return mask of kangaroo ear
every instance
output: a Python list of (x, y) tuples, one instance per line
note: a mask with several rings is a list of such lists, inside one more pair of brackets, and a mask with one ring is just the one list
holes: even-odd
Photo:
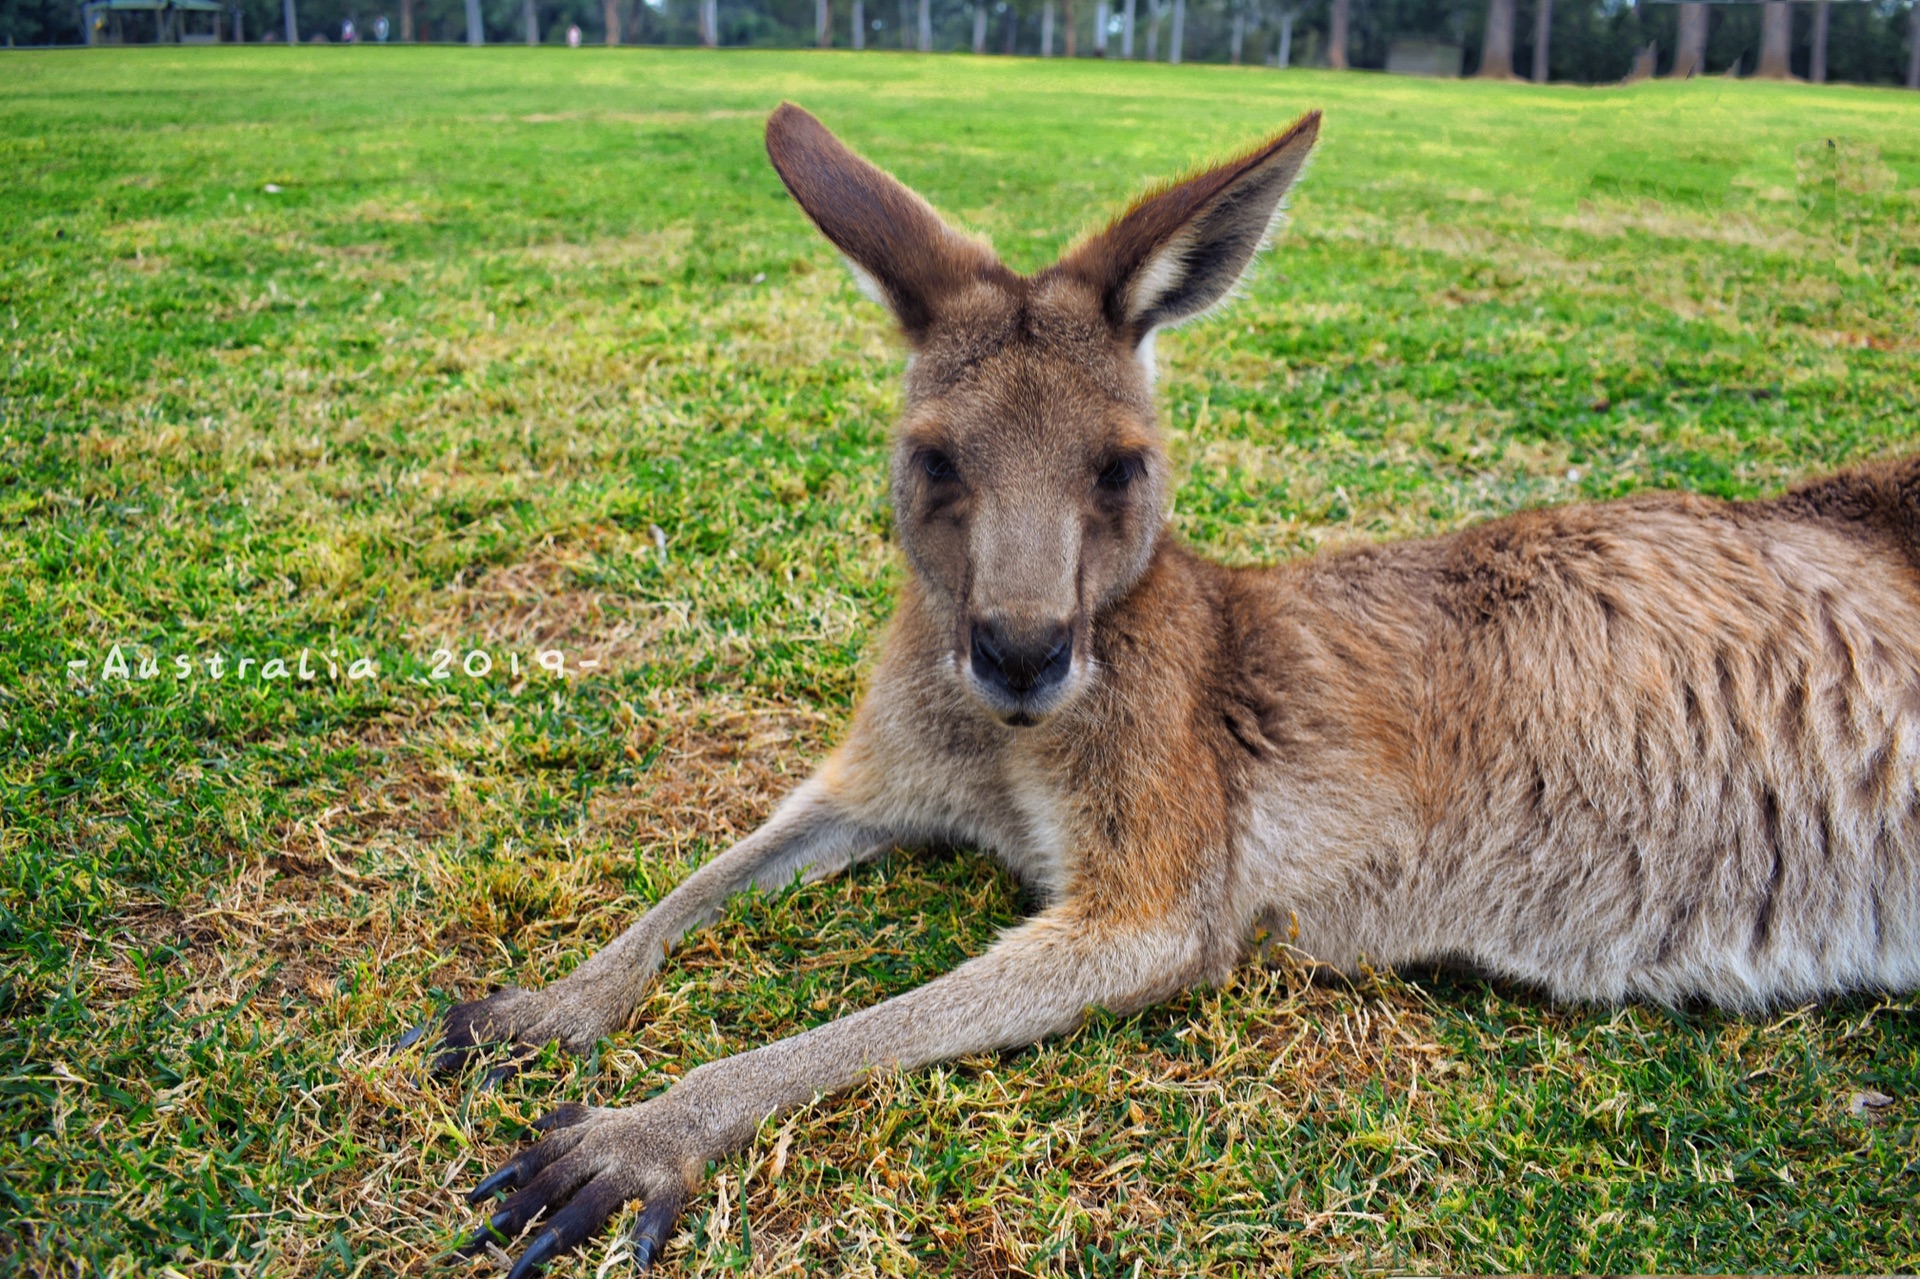
[(1108, 320), (1124, 341), (1141, 346), (1162, 325), (1176, 324), (1218, 304), (1240, 278), (1281, 216), (1284, 197), (1302, 170), (1319, 131), (1320, 112), (1314, 111), (1262, 146), (1237, 159), (1171, 187), (1146, 196), (1103, 231), (1070, 252), (1055, 269), (1090, 283), (1101, 296)]
[(989, 248), (951, 229), (922, 198), (883, 171), (854, 154), (807, 111), (785, 102), (769, 118), (766, 140), (770, 160), (790, 193), (820, 230), (845, 255), (863, 291), (892, 310), (908, 340), (918, 344), (934, 321), (944, 299), (985, 277), (1008, 274)]

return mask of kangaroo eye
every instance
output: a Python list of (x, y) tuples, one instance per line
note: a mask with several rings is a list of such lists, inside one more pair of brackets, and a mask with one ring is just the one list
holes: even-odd
[(1111, 460), (1098, 475), (1098, 483), (1101, 488), (1117, 492), (1126, 489), (1144, 471), (1144, 464), (1138, 456), (1126, 455)]
[(939, 451), (929, 449), (920, 454), (920, 465), (928, 478), (935, 481), (948, 481), (958, 478), (958, 472), (951, 458)]

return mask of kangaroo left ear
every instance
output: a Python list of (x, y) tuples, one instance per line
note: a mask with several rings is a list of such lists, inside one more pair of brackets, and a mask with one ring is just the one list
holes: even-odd
[(1284, 197), (1299, 175), (1317, 136), (1321, 115), (1314, 110), (1258, 149), (1180, 184), (1145, 197), (1101, 233), (1069, 252), (1053, 270), (1087, 281), (1100, 293), (1108, 321), (1123, 340), (1140, 347), (1157, 328), (1192, 318), (1220, 302), (1241, 277), (1282, 213)]

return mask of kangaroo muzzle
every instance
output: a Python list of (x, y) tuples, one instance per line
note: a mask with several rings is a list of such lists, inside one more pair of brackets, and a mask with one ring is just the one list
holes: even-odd
[(969, 667), (976, 693), (1011, 724), (1027, 727), (1056, 705), (1074, 667), (1074, 628), (1071, 622), (1021, 624), (998, 618), (972, 622), (969, 639)]

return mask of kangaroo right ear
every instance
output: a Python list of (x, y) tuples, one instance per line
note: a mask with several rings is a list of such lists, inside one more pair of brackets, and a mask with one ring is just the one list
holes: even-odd
[(1314, 110), (1268, 142), (1234, 160), (1143, 198), (1109, 227), (1069, 252), (1053, 270), (1087, 281), (1100, 297), (1109, 323), (1122, 339), (1144, 352), (1155, 329), (1196, 316), (1222, 301), (1240, 278), (1280, 217), (1286, 194), (1302, 170), (1317, 136), (1321, 114)]
[(908, 340), (917, 345), (931, 326), (944, 299), (980, 279), (1007, 272), (988, 248), (950, 228), (921, 197), (880, 169), (854, 154), (806, 110), (785, 102), (769, 118), (766, 141), (769, 158), (790, 193), (825, 236), (844, 254), (863, 292), (891, 309)]

